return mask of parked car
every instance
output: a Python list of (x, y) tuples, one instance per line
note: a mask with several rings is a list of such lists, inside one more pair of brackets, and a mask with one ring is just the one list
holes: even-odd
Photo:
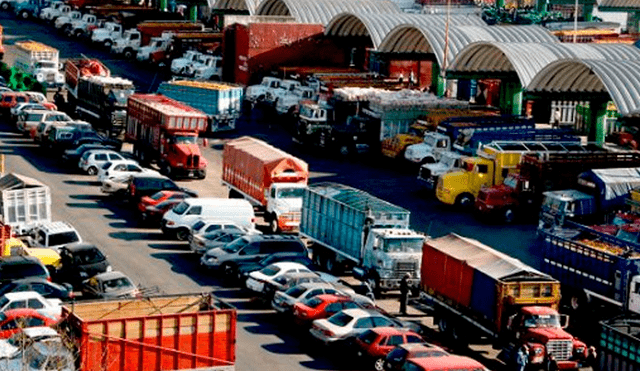
[[(59, 371), (76, 371), (75, 364), (75, 358), (73, 352), (67, 348), (64, 344), (53, 342), (37, 342), (24, 350), (24, 355), (19, 354), (6, 362), (4, 371), (48, 371), (52, 370)], [(30, 360), (25, 364), (24, 359)]]
[(124, 175), (106, 179), (101, 182), (101, 186), (100, 188), (101, 192), (111, 196), (121, 195), (125, 197), (129, 186), (131, 175)]
[[(249, 230), (243, 229), (227, 228), (229, 229), (220, 229), (204, 234), (190, 237), (189, 244), (191, 251), (199, 255), (203, 255), (207, 251), (214, 248), (220, 248), (236, 239), (248, 234), (258, 234), (262, 233), (254, 229)], [(240, 272), (242, 265), (238, 267), (238, 277), (241, 278), (242, 276)]]
[(50, 280), (50, 273), (38, 258), (30, 256), (11, 256), (0, 259), (0, 283), (4, 283), (19, 279), (33, 278), (34, 277)]
[(232, 229), (237, 230), (249, 230), (246, 228), (242, 227), (235, 223), (231, 221), (220, 220), (216, 219), (202, 218), (195, 221), (190, 227), (190, 233), (188, 238), (189, 242), (194, 236), (198, 235), (202, 235), (213, 232), (219, 230), (228, 230)]
[(144, 212), (140, 213), (140, 222), (145, 225), (150, 225), (156, 227), (160, 227), (161, 221), (165, 213), (172, 209), (174, 207), (182, 201), (179, 199), (174, 199), (161, 202), (153, 206), (147, 206)]
[(164, 190), (185, 192), (191, 197), (197, 197), (197, 193), (195, 192), (179, 186), (174, 181), (167, 177), (154, 175), (135, 175), (130, 177), (127, 187), (127, 193), (129, 200), (133, 202), (137, 205), (141, 198), (145, 196), (149, 196)]
[(39, 103), (33, 102), (23, 102), (17, 104), (10, 109), (9, 119), (12, 124), (16, 123), (19, 115), (23, 112), (27, 110), (47, 110), (48, 108), (43, 105)]
[(62, 155), (62, 159), (68, 164), (77, 165), (80, 159), (85, 152), (90, 150), (97, 149), (110, 149), (102, 144), (96, 143), (87, 143), (72, 149), (68, 149), (64, 151)]
[(84, 297), (105, 299), (114, 298), (135, 297), (139, 296), (139, 290), (133, 283), (124, 273), (117, 271), (112, 271), (99, 274), (84, 281), (81, 290)]
[(145, 168), (140, 165), (135, 161), (131, 160), (125, 158), (123, 161), (109, 161), (103, 164), (98, 171), (98, 175), (97, 180), (101, 182), (105, 179), (111, 177), (115, 177), (125, 175), (148, 174), (155, 175), (159, 175), (159, 173), (152, 169)]
[(140, 200), (138, 204), (138, 211), (141, 213), (145, 211), (148, 206), (153, 206), (165, 201), (170, 200), (181, 200), (192, 196), (184, 192), (178, 191), (165, 190), (161, 190), (149, 196), (143, 196)]
[(57, 110), (57, 106), (52, 102), (49, 101), (43, 93), (34, 91), (25, 91), (24, 94), (25, 94), (29, 97), (29, 101), (32, 102), (40, 104), (46, 107), (46, 109), (51, 110)]
[(356, 308), (369, 309), (373, 309), (376, 307), (369, 300), (361, 301), (350, 296), (345, 295), (322, 294), (296, 303), (293, 308), (294, 321), (297, 325), (305, 327), (309, 326), (311, 322), (317, 319), (327, 318), (343, 310)]
[(5, 116), (10, 113), (10, 109), (21, 103), (25, 103), (30, 101), (28, 96), (22, 92), (5, 91), (7, 92), (2, 92), (2, 97), (0, 100), (0, 114), (5, 115)]
[(325, 294), (343, 295), (344, 294), (332, 285), (332, 284), (324, 282), (318, 283), (304, 283), (293, 287), (285, 291), (279, 291), (275, 293), (271, 304), (273, 309), (280, 314), (291, 314), (295, 303), (320, 295)]
[(4, 248), (5, 250), (3, 256), (29, 256), (37, 258), (46, 268), (49, 272), (53, 272), (59, 268), (60, 264), (60, 255), (54, 250), (42, 247), (33, 247), (27, 246), (23, 240), (19, 238), (10, 238), (5, 241)]
[[(350, 292), (354, 290), (343, 285), (338, 277), (332, 275), (321, 271), (314, 271), (312, 272), (293, 272), (285, 274), (275, 279), (272, 287), (271, 291), (285, 291), (292, 287), (304, 283), (328, 283), (332, 284), (340, 289), (344, 289)], [(316, 267), (313, 263), (310, 267)], [(298, 262), (303, 262), (303, 260)]]
[(90, 150), (85, 152), (79, 160), (78, 167), (83, 171), (89, 175), (97, 175), (100, 168), (107, 162), (121, 162), (129, 161), (124, 159), (121, 155), (114, 151), (101, 149), (94, 150)]
[(52, 127), (57, 126), (66, 126), (69, 122), (59, 122), (55, 121), (53, 122), (42, 122), (38, 124), (32, 136), (35, 142), (42, 145), (45, 143), (45, 140), (48, 136), (48, 134)]
[(275, 280), (280, 277), (288, 273), (313, 272), (306, 266), (297, 262), (281, 261), (271, 264), (257, 271), (251, 272), (245, 283), (246, 288), (254, 294), (261, 296), (271, 296), (274, 292), (273, 287), (277, 284)]
[(98, 274), (106, 272), (110, 272), (112, 268), (107, 258), (97, 246), (87, 243), (75, 243), (64, 246), (60, 248), (61, 263), (61, 267), (57, 272), (56, 279), (61, 282), (65, 282), (70, 284), (74, 287), (78, 286), (85, 280)]
[[(45, 312), (39, 310), (27, 308), (20, 308), (7, 310), (0, 313), (0, 339), (7, 339), (26, 328), (40, 326), (54, 326), (59, 320), (57, 317)], [(3, 370), (9, 370), (5, 366), (5, 362), (2, 361)], [(24, 369), (14, 369), (17, 371), (22, 371)]]
[(387, 354), (393, 350), (396, 346), (404, 344), (419, 344), (424, 343), (424, 339), (418, 334), (406, 329), (391, 327), (377, 327), (366, 331), (355, 338), (354, 345), (356, 354), (359, 359), (359, 364), (368, 364), (373, 363), (373, 367), (375, 371), (385, 371), (384, 367)]
[(42, 122), (68, 122), (73, 120), (66, 114), (58, 111), (42, 110), (24, 110), (18, 117), (16, 124), (17, 130), (24, 135), (27, 135)]
[(414, 343), (409, 343), (405, 344), (399, 345), (389, 352), (385, 358), (384, 366), (384, 370), (391, 371), (401, 371), (403, 366), (408, 359), (431, 357), (439, 357), (448, 355), (450, 354), (440, 347), (427, 343), (416, 344)]
[(32, 247), (44, 247), (52, 249), (59, 253), (59, 250), (62, 246), (83, 241), (76, 229), (69, 223), (62, 221), (54, 221), (40, 224), (31, 230), (27, 240), (27, 244)]
[(21, 331), (14, 334), (9, 338), (0, 340), (0, 359), (14, 358), (23, 350), (31, 346), (37, 342), (56, 343), (61, 344), (62, 340), (61, 335), (53, 328), (44, 326), (26, 327)]
[(407, 360), (402, 369), (404, 371), (490, 371), (479, 362), (473, 359), (468, 357), (448, 354), (450, 355), (438, 357), (432, 357), (412, 358)]
[(0, 295), (11, 292), (16, 292), (33, 291), (37, 292), (45, 298), (48, 298), (64, 300), (70, 300), (74, 298), (73, 288), (69, 285), (55, 283), (38, 277), (19, 279), (8, 282), (0, 286)]
[(11, 309), (26, 308), (35, 309), (45, 314), (60, 317), (62, 311), (61, 300), (53, 298), (49, 299), (45, 298), (35, 291), (26, 291), (22, 292), (12, 292), (6, 293), (0, 297), (0, 313)]
[(343, 343), (352, 340), (369, 329), (380, 327), (399, 327), (392, 319), (385, 316), (376, 311), (354, 308), (356, 309), (347, 309), (337, 313), (327, 319), (322, 319), (314, 320), (310, 332), (313, 337), (325, 344)]

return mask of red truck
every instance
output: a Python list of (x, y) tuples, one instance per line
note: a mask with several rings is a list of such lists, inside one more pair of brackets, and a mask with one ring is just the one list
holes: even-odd
[(139, 158), (142, 163), (156, 163), (162, 172), (168, 176), (183, 176), (201, 179), (206, 177), (207, 161), (202, 155), (198, 146), (198, 133), (205, 130), (207, 126), (207, 114), (170, 98), (159, 94), (133, 94), (128, 97), (125, 139), (134, 143), (134, 155)]
[(442, 237), (424, 240), (421, 273), (421, 285), (426, 304), (433, 309), (434, 322), (451, 341), (467, 344), (474, 339), (487, 337), (493, 340), (495, 345), (502, 345), (508, 359), (513, 359), (513, 353), (507, 350), (516, 349), (524, 343), (529, 347), (529, 363), (540, 367), (552, 353), (561, 369), (571, 368), (576, 369), (586, 360), (587, 348), (585, 344), (564, 330), (568, 323), (568, 317), (557, 312), (560, 299), (560, 282), (550, 276), (536, 270), (475, 240), (452, 233)]
[(78, 354), (79, 371), (166, 371), (170, 370), (209, 371), (234, 371), (237, 315), (235, 308), (209, 295), (180, 295), (150, 297), (142, 299), (122, 299), (79, 302), (63, 307), (63, 318), (60, 328), (64, 338), (68, 338)]
[(308, 163), (293, 156), (260, 140), (250, 137), (242, 137), (226, 143), (223, 154), (223, 166), (222, 181), (229, 189), (230, 198), (245, 198), (256, 206), (264, 209), (265, 219), (269, 224), (272, 232), (298, 230), (300, 223), (302, 204), (302, 197), (308, 181)]
[(525, 154), (518, 165), (519, 171), (509, 175), (501, 185), (485, 187), (480, 190), (475, 203), (475, 210), (481, 219), (509, 223), (518, 218), (522, 219), (525, 216), (534, 216), (536, 221), (540, 208), (544, 192), (548, 191), (574, 188), (577, 183), (579, 174), (588, 170), (604, 168), (628, 168), (640, 166), (640, 152), (629, 150), (612, 150), (605, 147), (593, 145), (586, 151), (552, 152), (536, 154)]

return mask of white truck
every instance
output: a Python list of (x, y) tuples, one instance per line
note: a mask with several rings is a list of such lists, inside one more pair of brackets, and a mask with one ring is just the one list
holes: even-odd
[(98, 21), (97, 17), (92, 14), (84, 14), (81, 19), (73, 21), (67, 35), (78, 38), (89, 35), (89, 26), (97, 25)]
[(182, 57), (174, 59), (171, 63), (171, 72), (176, 75), (181, 75), (186, 74), (187, 69), (189, 65), (193, 63), (197, 63), (197, 61), (203, 54), (199, 52), (194, 50), (187, 50)]
[(431, 190), (435, 190), (439, 177), (444, 174), (455, 169), (461, 168), (463, 155), (453, 151), (445, 151), (441, 153), (439, 162), (433, 163), (423, 164), (419, 170), (418, 179), (424, 182), (427, 188)]
[(136, 57), (137, 62), (148, 62), (152, 53), (163, 51), (167, 51), (170, 46), (172, 42), (172, 32), (162, 33), (162, 36), (158, 37), (152, 37), (148, 45), (140, 47), (137, 52)]
[(12, 231), (19, 235), (23, 235), (29, 230), (39, 224), (51, 221), (51, 195), (49, 187), (42, 183), (32, 178), (13, 173), (9, 173), (0, 178), (0, 211), (3, 224), (11, 226)]
[(59, 71), (60, 67), (59, 60), (59, 51), (54, 48), (38, 42), (29, 40), (30, 41), (20, 41), (15, 43), (15, 50), (14, 67), (22, 72), (33, 75), (39, 83), (55, 87), (61, 86), (65, 83), (64, 75)]
[(136, 54), (141, 45), (141, 41), (142, 37), (141, 33), (135, 29), (131, 29), (124, 31), (122, 37), (115, 40), (111, 48), (111, 52), (118, 55), (122, 54), (126, 59), (132, 59)]
[(270, 106), (275, 107), (277, 101), (286, 95), (291, 93), (297, 88), (302, 86), (300, 82), (296, 80), (284, 79), (280, 84), (280, 86), (275, 88), (272, 87), (268, 88), (265, 94), (265, 98), (264, 103)]
[(282, 82), (282, 79), (267, 76), (263, 78), (260, 84), (256, 85), (252, 85), (247, 87), (245, 93), (245, 97), (244, 97), (248, 104), (247, 107), (252, 107), (259, 101), (264, 99), (266, 94), (267, 90), (271, 89), (275, 89), (279, 87)]
[(405, 159), (413, 163), (419, 164), (421, 165), (438, 162), (442, 153), (451, 150), (451, 139), (446, 135), (436, 132), (426, 132), (422, 143), (414, 144), (407, 147), (405, 151)]
[(292, 91), (285, 94), (277, 100), (275, 107), (277, 113), (283, 115), (292, 113), (296, 106), (303, 100), (316, 100), (317, 96), (316, 90), (310, 87), (298, 86)]
[(61, 1), (56, 1), (51, 4), (51, 6), (44, 9), (42, 11), (40, 14), (40, 18), (46, 21), (51, 22), (55, 21), (58, 17), (68, 13), (73, 10), (70, 6), (65, 4), (65, 2)]
[(195, 65), (191, 68), (193, 72), (193, 77), (197, 79), (211, 80), (215, 80), (220, 81), (222, 78), (222, 58), (218, 56), (209, 55), (205, 55), (202, 59), (200, 64)]
[(93, 30), (91, 37), (91, 42), (94, 43), (103, 44), (107, 48), (111, 48), (115, 40), (122, 37), (123, 28), (121, 24), (113, 22), (105, 22), (104, 27)]
[(65, 15), (61, 16), (56, 19), (54, 23), (54, 27), (64, 33), (68, 33), (68, 31), (74, 21), (78, 21), (82, 19), (82, 13), (78, 11), (71, 11)]

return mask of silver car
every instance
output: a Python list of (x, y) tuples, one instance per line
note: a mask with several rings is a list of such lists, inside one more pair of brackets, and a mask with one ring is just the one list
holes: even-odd
[(280, 291), (276, 292), (272, 301), (272, 308), (282, 314), (287, 314), (291, 313), (293, 306), (298, 302), (318, 295), (325, 294), (344, 295), (344, 293), (335, 288), (332, 284), (324, 282), (317, 282), (313, 283), (304, 283), (293, 287), (285, 291)]
[(199, 255), (206, 253), (210, 249), (222, 247), (232, 241), (247, 234), (246, 230), (238, 229), (221, 229), (201, 235), (197, 234), (190, 237), (190, 242), (189, 244), (191, 251)]
[(0, 361), (0, 366), (3, 371), (46, 371), (50, 370), (63, 371), (76, 371), (73, 353), (61, 343), (51, 342), (36, 342), (24, 350), (22, 354), (10, 359)]
[(99, 298), (103, 299), (110, 298), (117, 298), (138, 297), (140, 292), (128, 277), (121, 272), (117, 271), (113, 271), (109, 272), (101, 273), (84, 281), (82, 287), (83, 296), (87, 296), (93, 298)]

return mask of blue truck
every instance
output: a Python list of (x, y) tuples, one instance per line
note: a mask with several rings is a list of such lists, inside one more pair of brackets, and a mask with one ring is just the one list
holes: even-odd
[(27, 0), (29, 1), (16, 3), (13, 10), (16, 16), (21, 19), (25, 20), (31, 18), (38, 18), (41, 10), (45, 8), (50, 6), (51, 2), (50, 0)]

